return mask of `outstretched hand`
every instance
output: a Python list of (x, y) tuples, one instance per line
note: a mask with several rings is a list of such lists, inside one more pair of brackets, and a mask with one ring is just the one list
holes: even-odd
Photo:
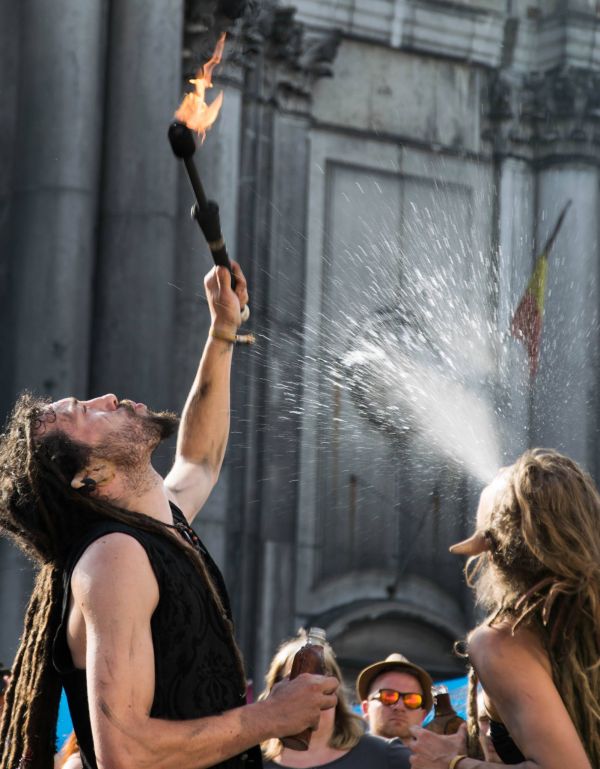
[(249, 299), (246, 280), (240, 266), (235, 262), (231, 262), (232, 270), (236, 280), (235, 291), (231, 287), (231, 274), (227, 268), (216, 266), (207, 274), (204, 280), (204, 284), (213, 326), (221, 330), (235, 333), (242, 322), (242, 310), (248, 305)]
[(410, 758), (411, 769), (447, 769), (451, 760), (457, 755), (466, 754), (466, 747), (467, 727), (463, 723), (457, 733), (453, 735), (438, 735), (419, 726), (411, 726), (410, 730), (413, 736), (413, 741), (409, 746), (413, 752)]

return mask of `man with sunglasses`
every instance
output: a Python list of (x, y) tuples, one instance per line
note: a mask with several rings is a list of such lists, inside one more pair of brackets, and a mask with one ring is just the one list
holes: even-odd
[(385, 738), (398, 738), (404, 742), (412, 738), (410, 726), (420, 726), (433, 705), (432, 686), (432, 679), (424, 669), (412, 663), (401, 654), (393, 653), (384, 660), (375, 663), (362, 670), (357, 679), (357, 691), (363, 714), (369, 725), (370, 733)]

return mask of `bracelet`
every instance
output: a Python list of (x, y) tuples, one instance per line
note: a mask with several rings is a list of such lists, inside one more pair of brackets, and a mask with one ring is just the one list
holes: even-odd
[(451, 760), (449, 764), (448, 769), (456, 769), (456, 768), (463, 759), (468, 758), (468, 756), (464, 754), (459, 754), (461, 755), (457, 755), (453, 758)]
[(255, 343), (255, 338), (253, 334), (248, 334), (240, 335), (228, 332), (211, 327), (209, 333), (211, 337), (234, 344), (246, 344), (250, 345)]

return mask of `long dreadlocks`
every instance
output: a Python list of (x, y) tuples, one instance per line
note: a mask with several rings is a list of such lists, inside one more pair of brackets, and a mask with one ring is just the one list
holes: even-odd
[[(506, 482), (497, 495), (490, 513), (486, 533), (493, 545), (492, 550), (470, 559), (466, 568), (468, 582), (476, 588), (478, 602), (491, 612), (488, 623), (503, 619), (509, 621), (514, 631), (522, 624), (534, 629), (543, 642), (551, 662), (554, 680), (593, 766), (600, 766), (600, 496), (590, 476), (570, 459), (550, 450), (537, 449), (524, 453), (518, 461), (504, 472)], [(477, 735), (476, 708), (470, 708), (474, 716), (468, 729), (472, 738)], [(474, 704), (476, 679), (472, 677), (470, 700)]]
[[(150, 517), (123, 509), (89, 494), (86, 490), (74, 490), (70, 484), (72, 477), (85, 466), (90, 454), (88, 447), (71, 439), (57, 429), (35, 436), (48, 414), (47, 402), (25, 393), (18, 399), (5, 432), (0, 438), (0, 530), (17, 544), (38, 567), (34, 589), (26, 612), (22, 639), (15, 659), (0, 726), (0, 769), (16, 769), (19, 765), (29, 769), (52, 769), (55, 749), (55, 731), (61, 688), (59, 677), (52, 664), (52, 643), (59, 625), (63, 598), (62, 571), (71, 548), (94, 523), (108, 518), (167, 538), (190, 558), (224, 616), (220, 599), (198, 553), (169, 527)], [(233, 636), (233, 629), (228, 622), (230, 642), (238, 661), (239, 673), (243, 676), (243, 667)]]

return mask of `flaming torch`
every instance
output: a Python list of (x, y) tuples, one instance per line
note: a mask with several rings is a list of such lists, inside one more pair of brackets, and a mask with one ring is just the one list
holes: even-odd
[[(183, 161), (196, 199), (191, 210), (191, 216), (198, 224), (205, 238), (216, 265), (227, 267), (231, 274), (231, 286), (235, 289), (235, 281), (222, 232), (218, 205), (214, 200), (208, 200), (193, 159), (196, 147), (193, 131), (201, 137), (201, 144), (205, 139), (207, 130), (213, 125), (219, 113), (223, 99), (222, 91), (209, 105), (205, 98), (206, 90), (212, 87), (212, 73), (215, 67), (221, 60), (225, 39), (224, 32), (220, 37), (212, 57), (199, 71), (194, 79), (189, 81), (195, 86), (195, 91), (186, 94), (175, 115), (175, 119), (169, 127), (168, 136), (174, 154)], [(250, 335), (238, 337), (239, 342), (251, 343), (254, 338)], [(249, 309), (247, 305), (242, 311), (242, 322), (249, 318)]]

